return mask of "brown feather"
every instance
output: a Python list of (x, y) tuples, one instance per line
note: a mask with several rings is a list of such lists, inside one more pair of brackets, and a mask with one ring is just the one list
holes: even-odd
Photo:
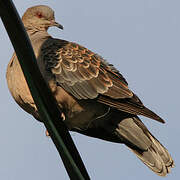
[[(46, 67), (48, 69), (54, 74), (57, 81), (60, 85), (62, 83), (70, 86), (67, 91), (71, 94), (73, 94), (77, 99), (85, 97), (84, 91), (79, 91), (80, 89), (78, 86), (82, 87), (84, 81), (86, 81), (86, 85), (92, 89), (92, 88), (96, 91), (92, 91), (92, 94), (86, 91), (87, 94), (86, 97), (91, 99), (96, 97), (100, 94), (105, 94), (110, 97), (115, 99), (124, 98), (131, 98), (133, 95), (131, 91), (128, 88), (126, 80), (123, 77), (113, 66), (108, 64), (102, 57), (96, 54), (84, 47), (74, 43), (63, 41), (65, 40), (55, 40), (52, 45), (48, 40), (43, 46), (42, 50)], [(48, 46), (53, 46), (53, 48), (48, 48)], [(79, 94), (76, 97), (75, 94)], [(48, 50), (51, 49), (51, 52)], [(65, 85), (62, 86), (65, 88)]]
[(156, 114), (147, 108), (142, 104), (141, 105), (141, 100), (139, 103), (135, 102), (132, 102), (132, 100), (128, 98), (124, 99), (115, 100), (115, 99), (110, 98), (106, 96), (100, 95), (97, 99), (97, 101), (105, 104), (115, 108), (122, 111), (132, 114), (138, 115), (142, 115), (158, 121), (162, 123), (165, 123), (165, 121)]
[[(144, 106), (137, 96), (128, 88), (128, 84), (127, 82), (117, 69), (115, 69), (113, 65), (109, 64), (100, 56), (87, 49), (80, 45), (62, 40), (54, 40), (53, 43), (46, 41), (42, 48), (43, 56), (47, 70), (49, 68), (54, 75), (56, 80), (60, 86), (64, 88), (68, 93), (72, 94), (75, 98), (80, 99), (92, 99), (97, 98), (96, 100), (101, 103), (108, 105), (122, 111), (132, 114), (139, 115), (143, 115), (163, 123), (165, 122), (160, 117), (150, 110)], [(53, 46), (53, 48), (48, 48), (48, 46)], [(48, 50), (51, 49), (51, 51)]]

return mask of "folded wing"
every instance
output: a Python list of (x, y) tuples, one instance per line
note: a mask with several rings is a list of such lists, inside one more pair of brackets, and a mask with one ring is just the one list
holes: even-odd
[(53, 39), (49, 38), (43, 45), (41, 49), (43, 61), (44, 61), (46, 70), (52, 73), (58, 85), (62, 87), (69, 93), (78, 99), (95, 99), (95, 100), (110, 106), (126, 112), (138, 115), (143, 115), (151, 118), (161, 122), (165, 122), (161, 118), (151, 111), (145, 107), (136, 95), (128, 88), (128, 84), (125, 79), (114, 66), (108, 63), (100, 56), (96, 54), (84, 47), (77, 44), (62, 40), (57, 39)]

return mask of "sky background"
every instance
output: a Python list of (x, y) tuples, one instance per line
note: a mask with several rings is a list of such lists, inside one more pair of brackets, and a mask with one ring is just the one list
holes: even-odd
[[(175, 161), (176, 166), (166, 178), (168, 180), (175, 180), (180, 179), (180, 143), (179, 139), (180, 135), (179, 131), (180, 120), (179, 116), (180, 100), (180, 84), (179, 80), (180, 74), (180, 13), (179, 9), (180, 5), (180, 0), (110, 0), (112, 1), (96, 0), (87, 1), (81, 0), (56, 0), (47, 2), (47, 0), (25, 1), (13, 0), (21, 16), (28, 7), (41, 4), (48, 5), (55, 10), (56, 21), (65, 26), (63, 31), (53, 27), (48, 31), (54, 37), (76, 42), (88, 48), (102, 56), (117, 67), (127, 80), (131, 89), (137, 94), (144, 104), (165, 119), (166, 123), (165, 125), (144, 117), (141, 118), (151, 131), (169, 151)], [(44, 180), (69, 179), (55, 147), (50, 138), (45, 137), (45, 129), (43, 124), (37, 122), (32, 116), (21, 110), (12, 98), (7, 88), (5, 75), (7, 65), (14, 51), (2, 23), (0, 21), (0, 69), (0, 112), (1, 116), (0, 121), (0, 179), (5, 180), (25, 180), (40, 179)], [(158, 180), (163, 179), (152, 172), (124, 145), (111, 143), (96, 139), (83, 136), (76, 133), (71, 133), (88, 171), (93, 180), (107, 179), (123, 179), (130, 180), (135, 179)]]

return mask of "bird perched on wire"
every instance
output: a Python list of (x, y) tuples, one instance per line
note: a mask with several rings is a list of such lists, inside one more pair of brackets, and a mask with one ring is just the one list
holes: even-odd
[[(128, 88), (128, 84), (126, 80), (114, 66), (110, 64), (97, 54), (78, 44), (64, 40), (52, 38), (47, 31), (50, 26), (55, 26), (63, 30), (63, 26), (56, 22), (54, 16), (54, 11), (47, 6), (41, 5), (29, 8), (23, 15), (22, 20), (31, 41), (36, 57), (39, 68), (45, 80), (48, 84), (59, 106), (63, 111), (64, 121), (69, 130), (75, 131), (86, 135), (117, 143), (123, 143), (129, 147), (136, 155), (139, 159), (158, 175), (163, 176), (170, 172), (171, 167), (174, 167), (174, 163), (170, 155), (166, 149), (149, 131), (137, 115), (142, 115), (160, 122), (164, 123), (164, 120), (143, 105), (140, 99)], [(34, 116), (37, 120), (42, 121), (31, 95), (15, 53), (8, 64), (7, 73), (7, 80), (9, 89), (16, 102), (26, 111)]]

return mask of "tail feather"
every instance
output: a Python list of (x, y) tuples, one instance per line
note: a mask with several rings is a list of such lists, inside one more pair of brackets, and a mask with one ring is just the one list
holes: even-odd
[(102, 121), (98, 120), (94, 121), (88, 129), (81, 131), (83, 130), (74, 129), (74, 131), (93, 137), (99, 138), (105, 140), (118, 143), (123, 143), (129, 147), (143, 163), (153, 171), (160, 176), (166, 176), (174, 166), (174, 162), (166, 148), (150, 133), (146, 127), (138, 117), (122, 112), (119, 116), (119, 112), (115, 113), (106, 120), (103, 119)]
[(116, 134), (118, 134), (120, 138), (124, 140), (124, 144), (125, 144), (136, 154), (139, 159), (153, 171), (157, 174), (161, 176), (166, 176), (166, 174), (170, 172), (171, 168), (174, 167), (174, 162), (166, 148), (150, 133), (146, 127), (140, 120), (137, 116), (132, 118), (127, 118), (122, 121), (118, 124), (118, 128), (116, 130)]
[(169, 172), (170, 174), (171, 168), (175, 167), (174, 166), (174, 162), (171, 157), (167, 150), (155, 139), (153, 137), (153, 143), (151, 147), (149, 147), (147, 151), (141, 152), (136, 151), (138, 150), (131, 149), (144, 164), (146, 165), (153, 171), (157, 174), (161, 176), (166, 176)]

